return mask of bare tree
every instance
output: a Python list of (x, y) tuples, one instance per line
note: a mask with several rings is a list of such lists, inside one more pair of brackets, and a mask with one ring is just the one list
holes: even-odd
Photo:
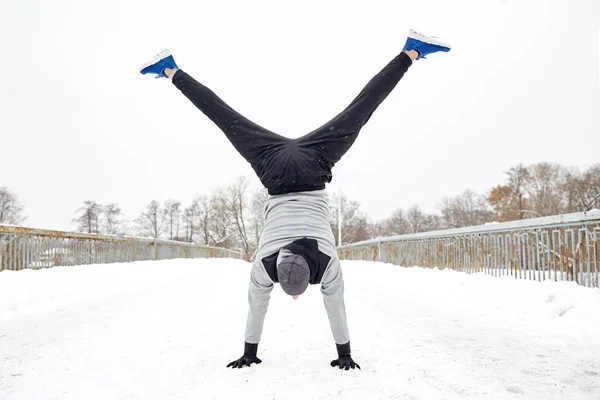
[(522, 164), (518, 164), (506, 172), (508, 176), (507, 181), (507, 186), (511, 188), (511, 192), (516, 198), (516, 210), (518, 219), (526, 218), (524, 210), (525, 210), (525, 188), (527, 183), (530, 178), (528, 169)]
[(480, 225), (489, 222), (490, 215), (489, 206), (485, 197), (476, 193), (468, 189), (456, 197), (452, 198), (447, 197), (443, 199), (441, 208), (442, 216), (447, 226), (453, 228)]
[(370, 226), (367, 214), (363, 211), (359, 211), (356, 218), (353, 221), (352, 225), (347, 226), (346, 230), (350, 232), (350, 234), (345, 234), (343, 239), (346, 237), (347, 243), (364, 241), (370, 239)]
[(77, 209), (77, 214), (73, 221), (77, 226), (78, 231), (87, 233), (92, 234), (100, 234), (100, 215), (102, 211), (102, 207), (95, 201), (87, 200), (89, 201), (84, 201), (84, 205)]
[(369, 220), (367, 224), (367, 232), (368, 238), (375, 238), (385, 236), (390, 236), (385, 233), (385, 225), (387, 221), (388, 220), (377, 221), (373, 221)]
[(246, 177), (240, 176), (227, 189), (226, 203), (233, 220), (240, 245), (247, 257), (250, 257), (253, 251), (252, 245), (250, 241), (246, 226), (246, 222), (249, 205), (247, 200), (248, 196), (249, 182)]
[(330, 224), (335, 237), (336, 245), (339, 246), (339, 223), (341, 217), (342, 244), (356, 242), (368, 239), (370, 236), (370, 230), (367, 215), (360, 210), (360, 204), (356, 201), (350, 200), (343, 194), (335, 194), (331, 196), (329, 203), (330, 211)]
[(442, 220), (440, 216), (436, 214), (427, 214), (424, 219), (422, 226), (422, 232), (426, 232), (435, 231), (441, 229), (442, 225)]
[(112, 203), (102, 207), (103, 222), (104, 228), (104, 233), (110, 235), (114, 235), (121, 234), (123, 230), (123, 225), (122, 210), (120, 206), (116, 203)]
[(193, 232), (199, 234), (202, 243), (206, 245), (211, 244), (211, 231), (213, 224), (213, 219), (214, 217), (212, 208), (215, 203), (207, 194), (194, 198), (192, 205), (195, 215), (193, 226), (194, 226)]
[(408, 220), (406, 215), (403, 209), (396, 209), (392, 214), (383, 224), (383, 230), (382, 235), (393, 236), (406, 234), (410, 232), (410, 228)]
[(426, 216), (423, 212), (418, 205), (414, 205), (407, 211), (407, 221), (409, 225), (411, 233), (415, 233), (422, 232), (425, 227), (424, 227), (426, 220)]
[(421, 210), (418, 205), (414, 205), (406, 212), (402, 209), (398, 209), (393, 212), (391, 216), (378, 225), (380, 226), (378, 234), (382, 236), (393, 236), (437, 230), (441, 228), (441, 217), (435, 214), (427, 214)]
[(146, 207), (139, 217), (134, 221), (137, 225), (139, 234), (144, 237), (151, 237), (155, 239), (160, 238), (163, 226), (164, 226), (165, 214), (158, 201), (153, 200)]
[(6, 187), (0, 187), (0, 224), (5, 224), (18, 225), (24, 222), (26, 218), (23, 213), (24, 207), (16, 195)]
[(226, 191), (221, 188), (214, 190), (211, 195), (210, 200), (209, 232), (210, 236), (210, 243), (214, 245), (225, 247), (230, 247), (234, 245), (234, 241), (232, 231), (234, 224), (233, 218), (228, 204)]
[(195, 224), (198, 214), (198, 210), (196, 201), (193, 201), (191, 205), (183, 210), (183, 218), (185, 233), (185, 241), (190, 243), (194, 243), (194, 237), (197, 227)]
[(546, 216), (560, 214), (566, 209), (566, 196), (564, 190), (567, 172), (563, 166), (557, 164), (545, 162), (540, 162), (529, 167), (525, 190), (526, 190), (530, 198), (530, 204), (531, 210), (523, 210), (531, 216)]
[(268, 193), (266, 189), (260, 189), (260, 190), (252, 194), (250, 208), (250, 219), (251, 229), (252, 235), (251, 240), (253, 244), (253, 247), (257, 247), (264, 227), (265, 211), (266, 204), (268, 200)]
[(165, 226), (166, 232), (170, 240), (175, 240), (179, 238), (179, 233), (181, 217), (181, 202), (176, 200), (170, 199), (165, 202), (163, 210), (165, 217)]
[(600, 208), (600, 164), (595, 164), (584, 172), (574, 171), (567, 174), (565, 184), (565, 189), (568, 205), (566, 210), (570, 212), (587, 211)]

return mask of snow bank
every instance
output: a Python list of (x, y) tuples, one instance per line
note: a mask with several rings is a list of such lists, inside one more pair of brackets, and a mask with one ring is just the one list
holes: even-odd
[(63, 399), (335, 399), (600, 399), (600, 290), (581, 287), (573, 283), (538, 282), (417, 268), (402, 268), (380, 263), (345, 261), (346, 300), (355, 360), (363, 367), (362, 371), (341, 371), (328, 367), (336, 352), (318, 287), (313, 287), (295, 302), (278, 288), (274, 291), (259, 351), (263, 364), (235, 371), (224, 366), (242, 354), (249, 264), (238, 260), (213, 259), (146, 262), (0, 273), (0, 399), (58, 398)]

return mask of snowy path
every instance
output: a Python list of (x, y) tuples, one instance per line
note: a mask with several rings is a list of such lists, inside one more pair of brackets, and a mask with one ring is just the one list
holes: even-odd
[(246, 314), (246, 290), (250, 264), (233, 260), (180, 260), (0, 273), (0, 399), (352, 399), (599, 399), (600, 391), (600, 290), (579, 287), (571, 283), (540, 283), (415, 268), (405, 269), (377, 263), (344, 262), (347, 306), (354, 356), (363, 371), (341, 371), (328, 366), (336, 352), (317, 286), (295, 302), (278, 288), (274, 291), (259, 352), (263, 364), (240, 370), (227, 370), (224, 365), (241, 355)]

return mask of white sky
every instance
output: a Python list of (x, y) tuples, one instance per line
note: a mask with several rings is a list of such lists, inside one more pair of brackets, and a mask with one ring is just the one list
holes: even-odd
[(243, 114), (264, 127), (295, 138), (328, 121), (354, 98), (367, 81), (401, 50), (410, 27), (442, 38), (454, 45), (452, 51), (417, 62), (367, 124), (352, 149), (335, 168), (331, 191), (339, 187), (375, 219), (384, 218), (395, 209), (418, 203), (428, 211), (435, 211), (442, 197), (455, 195), (468, 187), (481, 193), (504, 180), (504, 171), (514, 164), (550, 161), (583, 168), (600, 160), (600, 113), (599, 50), (600, 4), (599, 0), (426, 0), (278, 1), (274, 0), (158, 1), (0, 0), (0, 186), (9, 186), (26, 205), (29, 226), (72, 230), (74, 212), (84, 200), (121, 203), (127, 216), (134, 219), (151, 199), (177, 198), (185, 203), (219, 185), (228, 183), (241, 173), (259, 183), (249, 165), (239, 156), (222, 133), (169, 82), (139, 75), (138, 66), (165, 48), (170, 48), (180, 66)]

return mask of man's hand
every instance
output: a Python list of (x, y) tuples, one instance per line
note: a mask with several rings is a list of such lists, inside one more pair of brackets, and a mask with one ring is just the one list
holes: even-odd
[(245, 355), (240, 358), (239, 359), (232, 362), (227, 365), (227, 368), (231, 367), (234, 368), (243, 368), (241, 367), (246, 366), (250, 367), (252, 363), (259, 364), (263, 361), (261, 360), (255, 356), (247, 356)]
[(242, 357), (228, 364), (227, 368), (231, 367), (234, 368), (243, 368), (241, 367), (246, 366), (250, 367), (252, 363), (253, 364), (259, 364), (263, 361), (257, 358), (257, 351), (258, 343), (254, 344), (249, 343), (245, 342), (244, 353)]
[(334, 367), (338, 366), (341, 369), (347, 370), (356, 368), (361, 369), (361, 367), (356, 363), (354, 361), (351, 357), (351, 353), (350, 342), (341, 345), (340, 344), (336, 344), (337, 351), (338, 355), (338, 359), (332, 361), (330, 365)]
[(338, 366), (340, 369), (349, 370), (350, 368), (354, 369), (356, 368), (361, 369), (361, 368), (349, 355), (347, 356), (341, 356), (337, 359), (331, 362), (331, 366), (334, 367)]

